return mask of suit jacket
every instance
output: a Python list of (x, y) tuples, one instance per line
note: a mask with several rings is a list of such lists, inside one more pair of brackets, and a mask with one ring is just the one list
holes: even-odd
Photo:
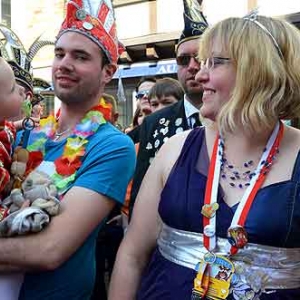
[(127, 134), (132, 140), (134, 144), (135, 144), (139, 143), (140, 127), (141, 126), (138, 126), (136, 127), (127, 133)]
[(139, 134), (140, 136), (140, 142), (135, 173), (133, 179), (133, 183), (131, 193), (130, 206), (130, 210), (132, 210), (137, 194), (144, 176), (151, 162), (159, 149), (166, 141), (169, 138), (177, 133), (187, 130), (189, 127), (187, 123), (187, 119), (185, 114), (184, 101), (182, 100), (174, 104), (150, 115), (145, 118), (140, 128)]

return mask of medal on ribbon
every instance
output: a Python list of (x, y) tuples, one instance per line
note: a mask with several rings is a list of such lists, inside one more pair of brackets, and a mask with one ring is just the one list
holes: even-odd
[[(234, 265), (227, 257), (214, 254), (217, 245), (216, 222), (216, 212), (219, 207), (217, 201), (223, 146), (221, 137), (217, 137), (213, 148), (205, 191), (204, 204), (201, 210), (203, 217), (203, 243), (208, 252), (200, 262), (196, 266), (196, 275), (194, 282), (191, 299), (196, 300), (205, 298), (215, 300), (228, 298), (230, 287), (231, 282), (235, 281), (237, 277), (234, 273), (235, 269)], [(227, 232), (228, 242), (228, 256), (236, 254), (240, 248), (243, 248), (248, 242), (248, 238), (247, 233), (244, 227), (251, 206), (259, 189), (263, 183), (274, 156), (278, 151), (279, 145), (283, 135), (283, 125), (279, 121), (267, 143), (266, 148), (258, 164), (257, 168), (258, 172), (252, 178), (235, 212), (229, 228)]]
[(201, 262), (196, 265), (196, 269), (197, 275), (194, 280), (194, 286), (191, 299), (194, 300), (202, 299), (204, 296), (208, 299), (217, 300), (224, 299), (228, 298), (231, 281), (235, 270), (233, 263), (226, 257), (208, 252), (208, 253)]

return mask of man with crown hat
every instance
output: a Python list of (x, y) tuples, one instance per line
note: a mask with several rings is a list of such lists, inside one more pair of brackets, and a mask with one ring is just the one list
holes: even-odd
[(0, 272), (26, 272), (19, 299), (80, 299), (85, 300), (89, 299), (93, 288), (95, 271), (95, 242), (100, 227), (116, 202), (123, 203), (127, 185), (133, 173), (135, 161), (134, 146), (129, 138), (105, 120), (106, 107), (99, 102), (105, 86), (112, 78), (115, 71), (120, 48), (117, 38), (112, 3), (107, 0), (92, 1), (84, 0), (74, 0), (67, 3), (66, 17), (59, 32), (55, 46), (55, 56), (52, 69), (54, 92), (61, 101), (61, 108), (59, 119), (52, 116), (41, 120), (41, 125), (30, 133), (27, 149), (37, 157), (30, 165), (35, 173), (47, 176), (55, 185), (61, 199), (61, 211), (42, 232), (29, 236), (0, 239)]
[(139, 133), (140, 139), (140, 145), (137, 160), (137, 164), (133, 180), (130, 204), (132, 210), (136, 197), (145, 174), (152, 160), (160, 148), (168, 138), (178, 133), (192, 128), (201, 125), (199, 118), (199, 109), (202, 102), (202, 85), (195, 81), (195, 74), (199, 71), (200, 65), (196, 58), (198, 51), (199, 38), (206, 28), (208, 24), (201, 10), (201, 5), (202, 1), (196, 0), (184, 0), (184, 21), (185, 27), (179, 39), (176, 50), (177, 72), (178, 79), (182, 85), (185, 91), (184, 99), (169, 107), (148, 116), (140, 127)]

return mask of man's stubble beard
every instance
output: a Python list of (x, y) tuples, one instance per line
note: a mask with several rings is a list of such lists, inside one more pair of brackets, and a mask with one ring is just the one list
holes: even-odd
[(54, 85), (54, 90), (55, 94), (63, 103), (67, 105), (74, 104), (84, 103), (93, 98), (96, 97), (99, 92), (99, 90), (93, 89), (95, 90), (89, 89), (84, 89), (80, 88), (76, 89), (73, 91), (59, 92), (59, 88), (58, 90)]
[(189, 88), (185, 88), (185, 93), (187, 97), (193, 105), (199, 108), (201, 108), (200, 107), (202, 103), (203, 90), (202, 88), (190, 87)]

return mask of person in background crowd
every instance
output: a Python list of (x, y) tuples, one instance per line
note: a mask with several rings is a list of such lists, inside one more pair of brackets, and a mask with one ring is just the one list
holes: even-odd
[[(127, 188), (124, 205), (122, 206), (121, 211), (122, 221), (121, 221), (124, 231), (124, 233), (127, 229), (129, 218), (129, 214), (130, 204), (129, 206), (130, 201), (132, 186), (133, 181), (131, 180)], [(141, 111), (139, 103), (138, 104), (134, 114), (132, 122), (132, 125), (125, 130), (125, 133), (129, 133), (132, 129), (133, 130), (139, 126), (143, 123), (145, 117), (146, 117), (144, 113)], [(138, 153), (139, 145), (139, 143), (135, 143), (135, 146), (136, 154)]]
[[(170, 78), (164, 78), (162, 79), (158, 79), (154, 85), (149, 92), (149, 99), (152, 113), (170, 105), (184, 98), (184, 91), (181, 85), (177, 80)], [(123, 226), (125, 230), (128, 225), (130, 205), (130, 201), (133, 181), (131, 181), (127, 190), (125, 202), (122, 208), (123, 220)], [(138, 106), (133, 119), (133, 128), (134, 128), (142, 124), (145, 116)], [(139, 147), (139, 143), (135, 143), (137, 153), (138, 153)]]
[(199, 57), (201, 67), (195, 79), (203, 85), (203, 104), (200, 110), (202, 116), (211, 120), (212, 124), (172, 137), (164, 146), (149, 169), (140, 190), (131, 222), (118, 254), (110, 290), (110, 300), (123, 299), (153, 300), (164, 299), (220, 299), (235, 300), (239, 299), (286, 300), (300, 299), (300, 241), (299, 237), (300, 227), (300, 130), (283, 124), (282, 119), (292, 119), (300, 115), (300, 65), (295, 63), (300, 60), (300, 34), (298, 29), (284, 20), (265, 17), (253, 13), (243, 18), (229, 18), (218, 23), (206, 31), (201, 39)]
[(103, 97), (106, 103), (109, 103), (111, 106), (111, 110), (110, 123), (116, 126), (118, 121), (119, 116), (118, 107), (116, 100), (112, 95), (105, 93), (104, 92)]
[(180, 83), (180, 82), (175, 79), (166, 77), (167, 78), (158, 79), (154, 86), (150, 89), (149, 93), (149, 97), (150, 105), (152, 113), (171, 105), (183, 99), (184, 97), (184, 91)]
[(145, 117), (145, 114), (141, 111), (140, 106), (139, 104), (138, 104), (135, 111), (133, 116), (131, 125), (125, 129), (125, 133), (127, 134), (132, 130), (141, 125)]
[[(33, 108), (32, 111), (33, 114), (38, 116), (41, 118), (47, 117), (48, 115), (52, 113), (52, 112), (47, 111), (46, 100), (47, 94), (49, 95), (53, 92), (53, 88), (48, 81), (38, 77), (34, 77), (33, 80), (33, 89), (34, 95), (32, 103)], [(37, 104), (36, 108), (34, 109), (35, 104)]]
[(136, 87), (136, 98), (140, 106), (142, 113), (143, 111), (146, 115), (151, 113), (151, 109), (149, 101), (149, 93), (151, 88), (153, 87), (157, 80), (155, 77), (149, 76), (147, 77), (142, 77), (138, 83)]
[[(55, 56), (52, 68), (52, 77), (55, 94), (61, 101), (61, 108), (59, 118), (52, 116), (42, 120), (41, 125), (30, 132), (27, 150), (39, 154), (40, 160), (35, 172), (43, 174), (55, 185), (61, 201), (61, 211), (42, 232), (22, 237), (0, 239), (0, 272), (26, 272), (19, 296), (20, 300), (74, 299), (89, 300), (92, 293), (95, 275), (95, 245), (98, 232), (109, 213), (117, 203), (123, 203), (127, 186), (135, 167), (135, 151), (131, 140), (105, 120), (103, 113), (104, 107), (98, 103), (106, 85), (112, 78), (116, 68), (120, 48), (115, 33), (114, 15), (111, 1), (90, 1), (88, 6), (79, 0), (67, 1), (65, 19), (58, 34), (55, 46)], [(101, 21), (104, 14), (107, 16), (105, 24)]]
[[(25, 92), (28, 98), (26, 99), (30, 99), (31, 103), (31, 114), (30, 118), (34, 123), (35, 127), (39, 126), (40, 122), (40, 120), (43, 116), (44, 112), (44, 108), (42, 103), (44, 100), (44, 96), (42, 96), (41, 91), (42, 91), (50, 87), (50, 84), (46, 81), (42, 79), (38, 78), (33, 78), (32, 85), (33, 83), (33, 96), (31, 97), (32, 93), (25, 86)], [(23, 141), (27, 139), (28, 139), (29, 131), (26, 134), (23, 127), (24, 117), (14, 122), (15, 125), (17, 129), (16, 141), (15, 142), (15, 147), (23, 145)]]
[(196, 58), (199, 45), (199, 38), (208, 25), (201, 11), (200, 3), (196, 2), (192, 5), (184, 0), (184, 6), (185, 10), (184, 17), (185, 27), (181, 35), (176, 49), (177, 73), (178, 79), (183, 88), (185, 93), (182, 100), (147, 117), (140, 128), (139, 137), (140, 146), (137, 158), (137, 164), (133, 180), (130, 203), (131, 211), (135, 201), (135, 199), (144, 176), (148, 168), (154, 157), (160, 148), (171, 136), (191, 128), (202, 125), (199, 119), (199, 111), (202, 101), (202, 85), (194, 79), (200, 67), (198, 60)]
[[(156, 77), (152, 77), (148, 76), (150, 77), (142, 77), (138, 83), (136, 87), (136, 94), (137, 106), (139, 106), (142, 114), (145, 116), (151, 114), (151, 109), (149, 101), (149, 92), (151, 88), (152, 88), (156, 81)], [(135, 144), (139, 142), (140, 127), (138, 126), (129, 132), (128, 131), (128, 136), (132, 139)]]
[(40, 119), (42, 116), (44, 112), (44, 107), (43, 109), (42, 101), (45, 99), (40, 95), (36, 95), (32, 101), (32, 114), (31, 112), (32, 117)]

